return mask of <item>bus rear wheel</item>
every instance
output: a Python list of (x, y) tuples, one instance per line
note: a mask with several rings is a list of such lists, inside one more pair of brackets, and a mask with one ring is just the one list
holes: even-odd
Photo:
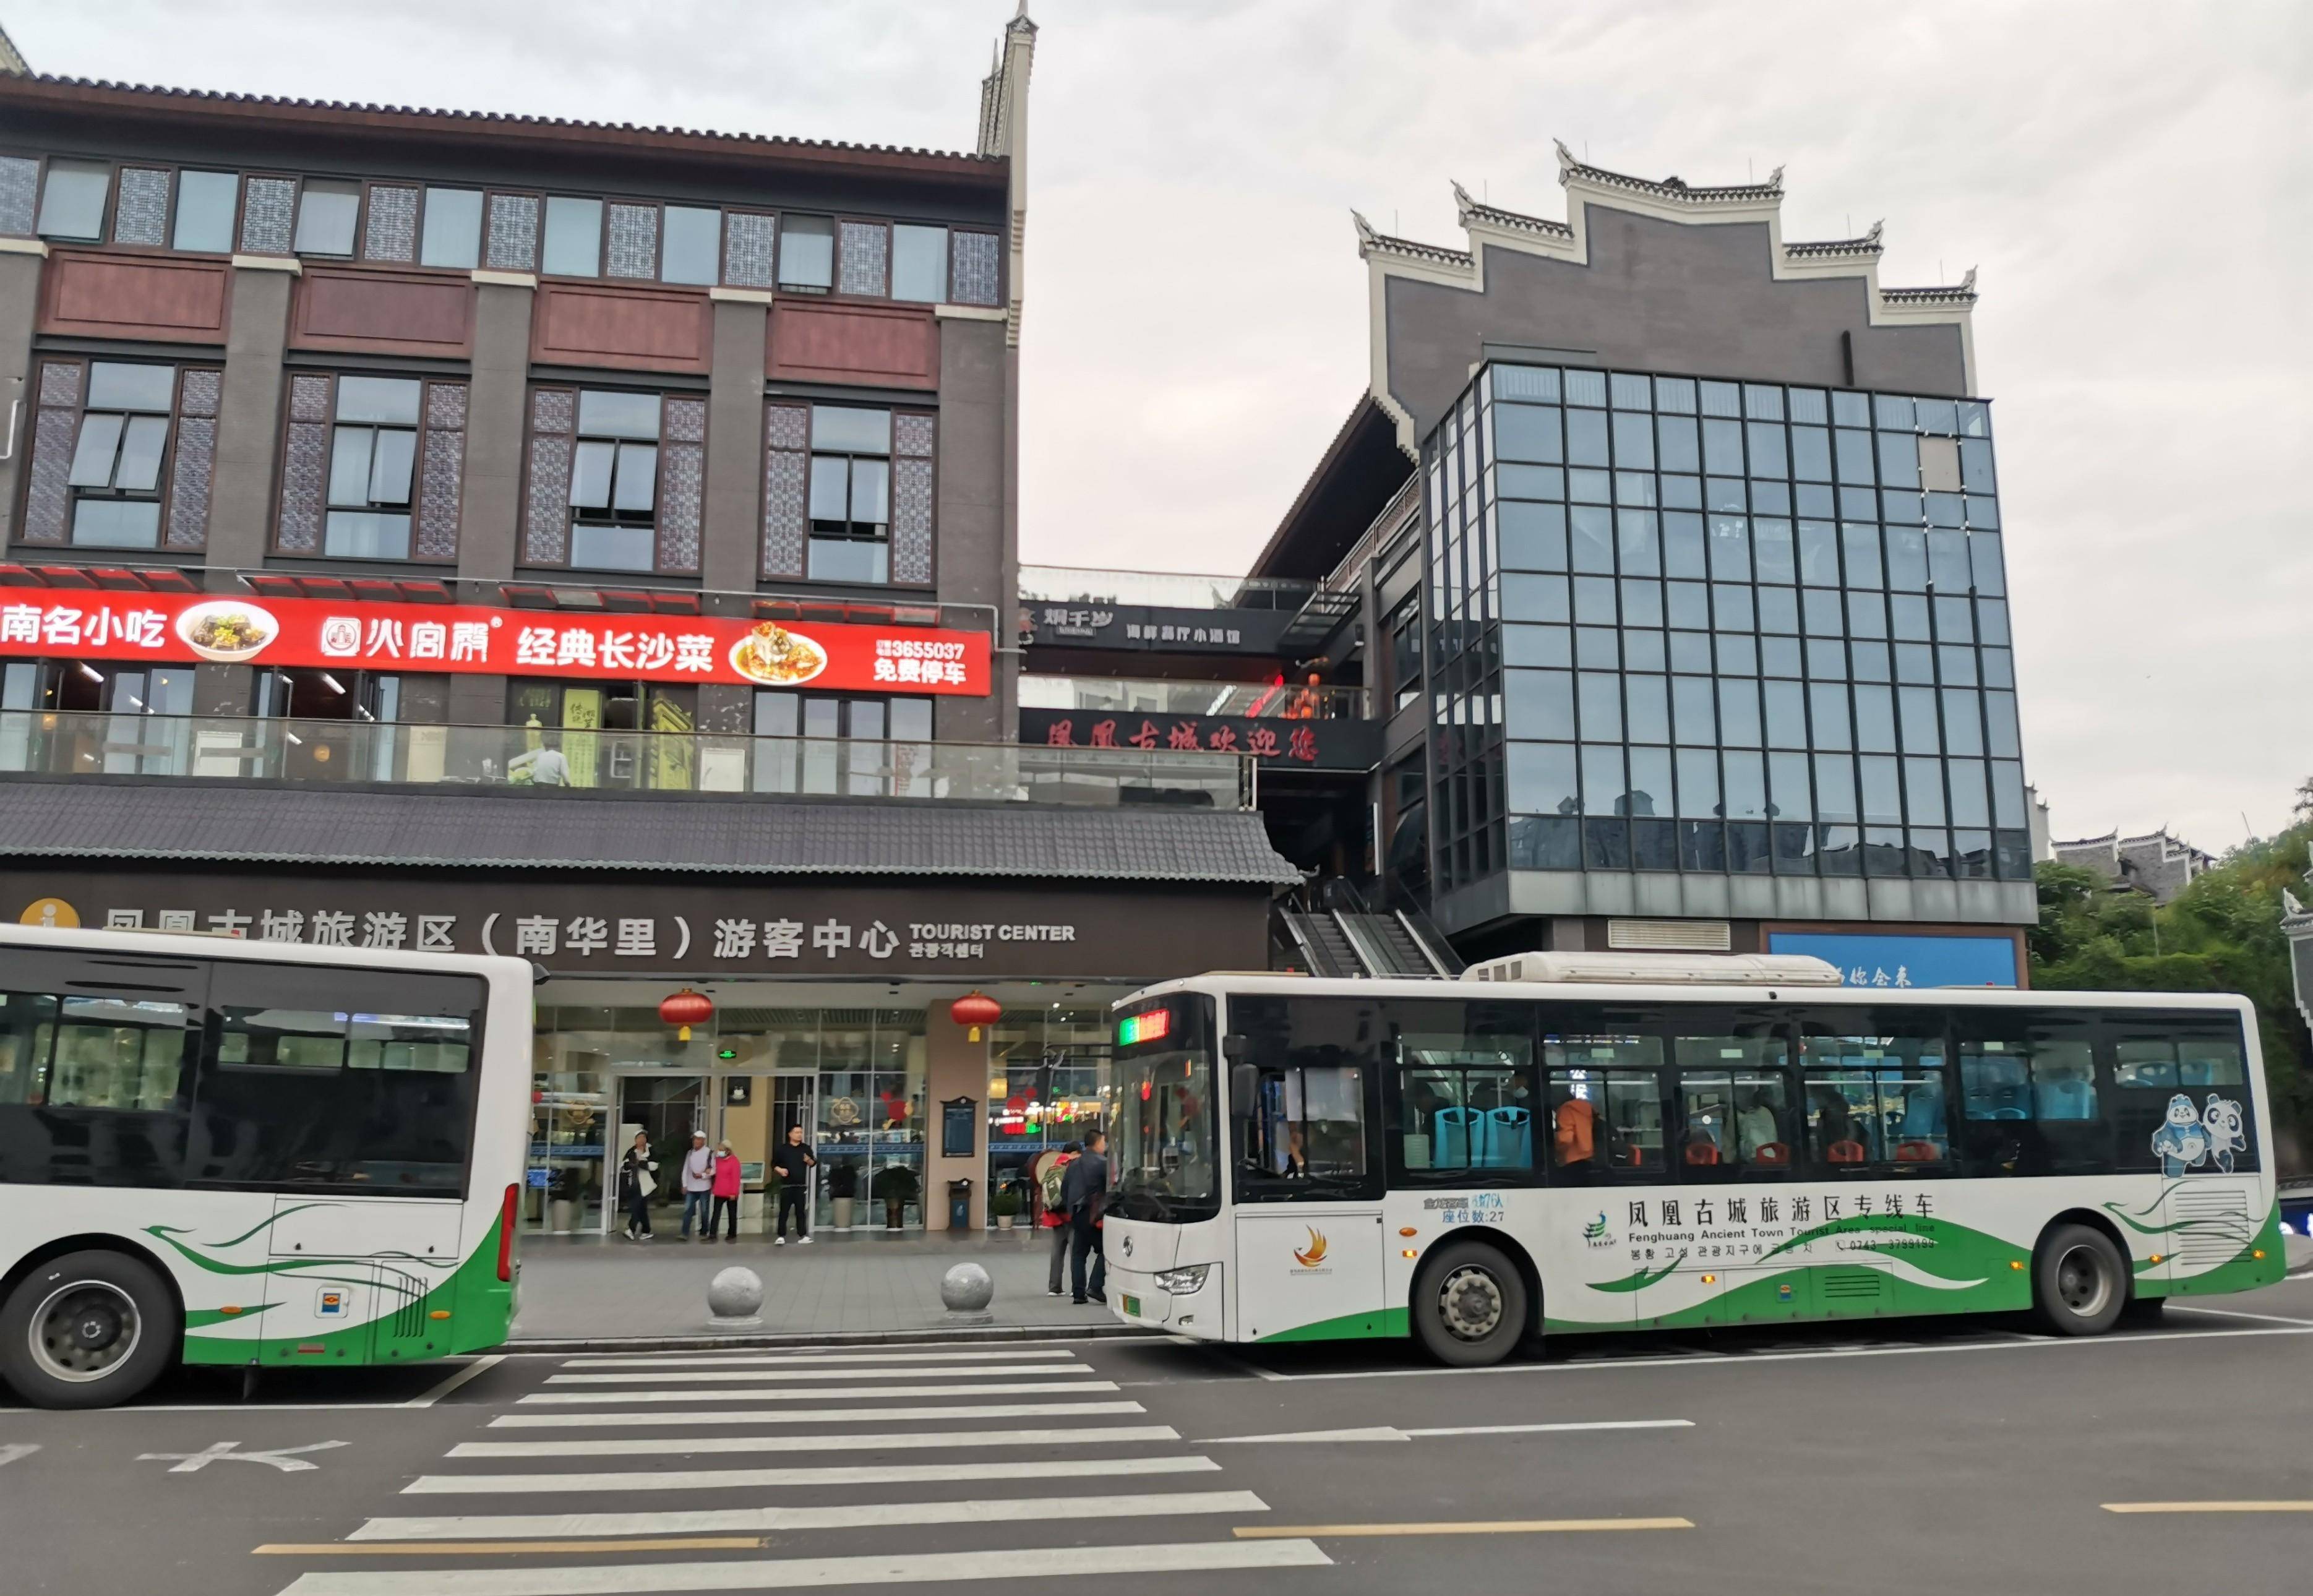
[(1520, 1344), (1527, 1330), (1528, 1311), (1526, 1287), (1517, 1270), (1502, 1253), (1481, 1241), (1456, 1241), (1430, 1254), (1416, 1278), (1412, 1309), (1413, 1331), (1426, 1351), (1441, 1364), (1461, 1367), (1486, 1366), (1501, 1362)]
[(177, 1341), (173, 1300), (159, 1276), (145, 1264), (116, 1251), (84, 1250), (50, 1260), (28, 1273), (0, 1306), (0, 1376), (26, 1403), (50, 1409), (88, 1408), (116, 1405), (142, 1393), (173, 1359)]
[(2056, 1226), (2043, 1240), (2034, 1259), (2035, 1303), (2037, 1314), (2045, 1328), (2060, 1335), (2079, 1336), (2105, 1333), (2117, 1321), (2130, 1297), (2128, 1277), (2119, 1250), (2103, 1232), (2078, 1223)]

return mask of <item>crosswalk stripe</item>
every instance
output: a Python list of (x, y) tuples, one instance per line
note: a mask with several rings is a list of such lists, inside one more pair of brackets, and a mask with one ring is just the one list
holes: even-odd
[[(552, 1374), (548, 1379), (548, 1385), (637, 1385), (656, 1383), (699, 1383), (755, 1381), (773, 1382), (867, 1378), (885, 1374), (904, 1378), (934, 1372), (900, 1367), (880, 1368), (847, 1367), (821, 1372), (792, 1369), (765, 1372), (750, 1369)], [(949, 1379), (977, 1376), (1016, 1377), (1020, 1375), (1093, 1374), (1094, 1369), (1074, 1363), (946, 1367), (937, 1371), (937, 1378)]]
[(299, 1576), (279, 1596), (639, 1596), (655, 1592), (755, 1591), (840, 1585), (1086, 1576), (1098, 1567), (1128, 1570), (1134, 1574), (1323, 1566), (1332, 1561), (1313, 1540), (1277, 1539), (1103, 1547), (1010, 1548), (998, 1550), (875, 1554), (834, 1557), (518, 1568), (311, 1572)]
[[(736, 1510), (371, 1518), (347, 1538), (350, 1541), (539, 1539), (566, 1537), (633, 1537), (740, 1531), (796, 1531), (1004, 1521), (1043, 1521), (1055, 1516), (1056, 1503), (1040, 1496), (922, 1503), (854, 1503), (829, 1506), (745, 1508)], [(1063, 1504), (1067, 1520), (1265, 1513), (1269, 1508), (1260, 1497), (1245, 1490), (1070, 1496)]]
[(768, 1412), (592, 1413), (523, 1414), (502, 1416), (490, 1420), (490, 1428), (576, 1428), (841, 1423), (856, 1423), (866, 1416), (879, 1420), (917, 1419), (1051, 1417), (1140, 1413), (1146, 1409), (1134, 1400), (1080, 1403), (1011, 1403), (911, 1407), (863, 1410), (856, 1407), (824, 1409), (776, 1410)]
[[(953, 1482), (960, 1477), (955, 1464), (883, 1465), (726, 1469), (419, 1476), (402, 1489), (402, 1495), (494, 1495), (544, 1493), (576, 1495), (584, 1493), (894, 1485)], [(1221, 1466), (1204, 1455), (1092, 1459), (1032, 1458), (1006, 1460), (1005, 1479), (1077, 1478), (1104, 1479), (1121, 1477), (1218, 1472)], [(1064, 1516), (1065, 1502), (1052, 1503), (1053, 1513)]]
[(565, 1369), (640, 1367), (735, 1365), (772, 1366), (878, 1364), (990, 1362), (1001, 1360), (1042, 1361), (1073, 1358), (1073, 1354), (1050, 1346), (1033, 1346), (1016, 1348), (983, 1348), (920, 1352), (901, 1351), (870, 1351), (856, 1353), (599, 1355), (575, 1356), (561, 1360), (558, 1366)]
[[(1016, 1447), (1178, 1441), (1178, 1433), (1167, 1425), (1008, 1430), (857, 1434), (812, 1437), (808, 1443), (814, 1451), (867, 1451), (976, 1447)], [(453, 1458), (519, 1458), (667, 1455), (793, 1451), (798, 1443), (793, 1436), (680, 1436), (547, 1442), (471, 1442), (460, 1443), (444, 1455)]]
[(868, 1400), (931, 1396), (1113, 1392), (1120, 1389), (1113, 1381), (1060, 1381), (884, 1386), (814, 1387), (793, 1390), (765, 1389), (646, 1390), (595, 1390), (528, 1393), (517, 1399), (517, 1405), (641, 1404), (645, 1403), (819, 1401), (838, 1399)]

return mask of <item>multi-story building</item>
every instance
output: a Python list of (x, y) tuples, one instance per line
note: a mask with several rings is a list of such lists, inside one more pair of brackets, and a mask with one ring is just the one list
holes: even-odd
[(2215, 857), (2160, 829), (2150, 834), (2124, 837), (2115, 830), (2097, 837), (2052, 842), (2049, 852), (2054, 862), (2094, 870), (2115, 887), (2142, 892), (2162, 905), (2170, 901), (2195, 878), (2216, 865)]
[[(791, 1121), (821, 1142), (823, 1217), (900, 1192), (910, 1222), (945, 1222), (944, 1181), (984, 1177), (1100, 1110), (1105, 999), (1148, 978), (1265, 958), (1270, 890), (1297, 878), (1264, 841), (1242, 757), (1204, 750), (1019, 749), (1014, 611), (1029, 70), (1036, 29), (1023, 14), (1006, 28), (965, 153), (158, 89), (0, 75), (0, 892), (30, 920), (216, 931), (293, 942), (514, 952), (543, 967), (532, 1222), (559, 1230), (602, 1226), (603, 1157), (639, 1126), (679, 1145), (694, 1125), (733, 1138), (750, 1162)], [(718, 1013), (687, 1036), (658, 1019), (661, 996), (701, 986)], [(977, 987), (1007, 1012), (984, 1035), (950, 1014)]]
[(1365, 805), (1366, 861), (1387, 905), (1413, 896), (1466, 956), (1526, 948), (1774, 950), (1823, 953), (1865, 984), (2014, 983), (2021, 978), (2020, 933), (2036, 911), (1991, 408), (1976, 387), (1970, 329), (1974, 275), (1946, 287), (1883, 287), (1880, 232), (1823, 242), (1783, 239), (1781, 179), (1719, 188), (1633, 178), (1585, 165), (1561, 146), (1563, 221), (1489, 206), (1456, 189), (1466, 243), (1455, 249), (1384, 235), (1356, 221), (1371, 287), (1371, 382), (1252, 570), (1256, 582), (1297, 582), (1350, 598), (1359, 623), (1307, 652), (1325, 679), (1359, 682), (1382, 734)]

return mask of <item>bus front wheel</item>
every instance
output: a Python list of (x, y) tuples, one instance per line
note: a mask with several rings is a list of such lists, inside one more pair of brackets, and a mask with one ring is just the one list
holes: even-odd
[(2057, 1334), (2075, 1336), (2102, 1334), (2117, 1321), (2129, 1298), (2128, 1278), (2119, 1250), (2103, 1232), (2078, 1223), (2055, 1226), (2042, 1241), (2034, 1261), (2035, 1304), (2042, 1324)]
[(1412, 1312), (1414, 1333), (1430, 1356), (1450, 1366), (1474, 1367), (1500, 1363), (1517, 1346), (1527, 1330), (1527, 1290), (1517, 1270), (1503, 1254), (1482, 1242), (1463, 1240), (1436, 1250), (1425, 1262), (1416, 1280)]
[(0, 1376), (25, 1402), (46, 1408), (90, 1408), (119, 1404), (142, 1392), (172, 1360), (176, 1341), (173, 1302), (164, 1284), (148, 1266), (122, 1253), (87, 1250), (64, 1256), (37, 1267), (19, 1283), (0, 1307)]

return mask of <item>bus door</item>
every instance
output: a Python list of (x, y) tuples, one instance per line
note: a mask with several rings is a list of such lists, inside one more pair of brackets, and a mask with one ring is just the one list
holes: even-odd
[[(1385, 1284), (1381, 1162), (1374, 1131), (1379, 1124), (1379, 1072), (1367, 1053), (1373, 1030), (1362, 1005), (1315, 1005), (1297, 1001), (1276, 1006), (1303, 1012), (1285, 1025), (1253, 1028), (1259, 1083), (1253, 1101), (1234, 1117), (1236, 1307), (1238, 1337), (1247, 1340), (1305, 1340), (1403, 1333), (1403, 1302), (1392, 1302)], [(1241, 999), (1233, 1006), (1241, 1025), (1252, 1004)]]
[(1808, 1262), (1783, 1244), (1805, 1228), (1795, 1213), (1794, 1161), (1803, 1143), (1795, 1109), (1788, 1035), (1771, 1014), (1697, 1010), (1675, 1021), (1671, 1046), (1675, 1068), (1673, 1143), (1680, 1184), (1677, 1213), (1658, 1218), (1682, 1227), (1692, 1250), (1684, 1265), (1700, 1296), (1677, 1322), (1734, 1325), (1795, 1321), (1816, 1311)]
[(2166, 1279), (2178, 1291), (2189, 1291), (2192, 1280), (2238, 1257), (2252, 1245), (2271, 1205), (2256, 1177), (2257, 1135), (2238, 1026), (2230, 1017), (2130, 1013), (2113, 1014), (2106, 1022), (2112, 1043), (2119, 1168), (2159, 1176), (2160, 1208), (2157, 1231), (2135, 1202), (2136, 1251), (2159, 1254), (2159, 1265), (2138, 1264), (2138, 1278)]

